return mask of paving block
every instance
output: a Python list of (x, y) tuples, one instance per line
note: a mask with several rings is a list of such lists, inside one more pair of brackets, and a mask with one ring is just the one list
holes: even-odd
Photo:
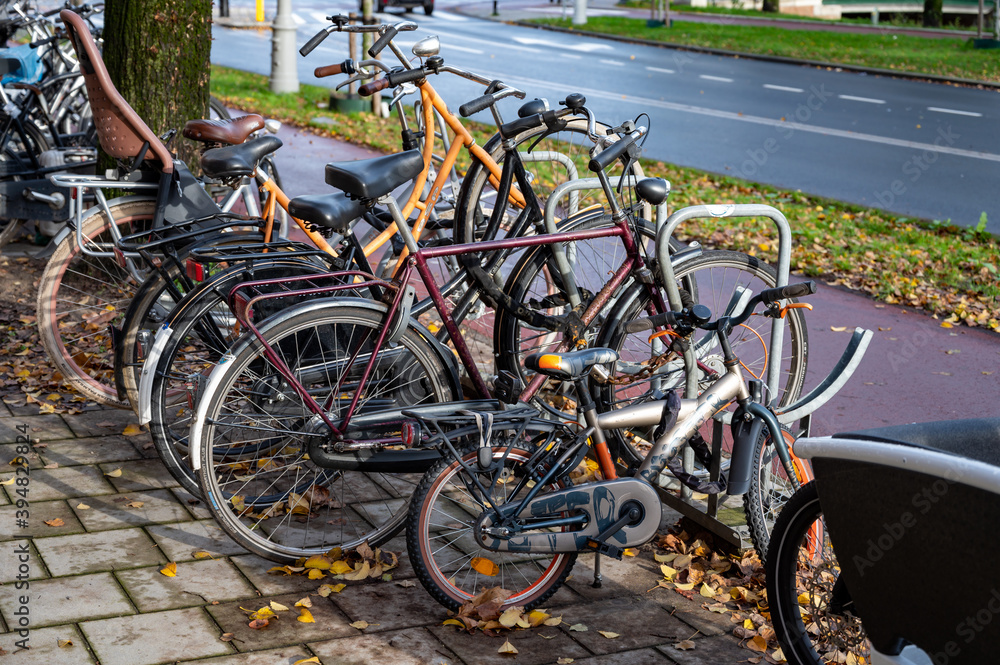
[[(137, 418), (131, 410), (119, 409), (98, 409), (71, 416), (67, 416), (66, 421), (71, 429), (77, 437), (102, 437), (110, 435), (122, 435), (129, 423), (138, 426)], [(131, 440), (139, 439), (148, 441), (148, 435), (143, 433), (132, 437), (126, 437)]]
[(0, 506), (10, 505), (10, 500), (7, 496), (6, 492), (4, 488), (0, 487)]
[(713, 665), (721, 663), (742, 663), (753, 657), (758, 657), (760, 654), (741, 647), (738, 639), (730, 635), (707, 637), (696, 636), (691, 638), (695, 643), (695, 648), (690, 650), (678, 650), (671, 644), (661, 645), (655, 648), (679, 665)]
[(43, 448), (38, 449), (46, 463), (57, 463), (63, 466), (81, 465), (140, 459), (141, 455), (126, 437), (114, 436), (97, 438), (88, 438), (64, 442), (57, 442), (49, 443)]
[[(11, 540), (17, 538), (36, 538), (84, 532), (84, 528), (68, 505), (66, 501), (50, 501), (46, 502), (31, 502), (29, 508), (28, 527), (5, 528), (0, 531), (0, 541)], [(0, 508), (0, 524), (15, 526), (17, 511), (22, 510), (13, 504)], [(50, 526), (44, 521), (53, 521), (58, 518), (63, 521), (63, 526)]]
[(567, 584), (576, 592), (585, 598), (592, 600), (602, 600), (615, 596), (634, 594), (646, 594), (647, 590), (655, 586), (663, 576), (658, 563), (653, 561), (649, 552), (641, 552), (639, 557), (626, 557), (620, 560), (601, 556), (602, 585), (599, 589), (592, 586), (594, 578), (594, 555), (587, 554), (579, 556)]
[[(310, 596), (313, 605), (309, 610), (314, 619), (314, 623), (305, 623), (297, 621), (300, 611), (293, 605), (305, 595), (296, 593), (279, 596), (255, 598), (205, 608), (225, 632), (234, 634), (233, 644), (242, 652), (247, 652), (343, 637), (356, 636), (359, 631), (349, 626), (349, 621), (331, 602), (317, 595)], [(269, 605), (272, 600), (291, 609), (278, 612), (278, 619), (272, 618), (266, 628), (254, 630), (250, 628), (248, 615), (240, 607), (253, 611)]]
[(313, 655), (300, 646), (290, 646), (276, 649), (246, 653), (194, 661), (187, 661), (176, 665), (292, 665), (297, 661), (309, 658)]
[[(502, 636), (492, 637), (479, 632), (470, 634), (454, 626), (438, 626), (429, 629), (432, 634), (445, 644), (460, 658), (466, 663), (478, 665), (497, 665), (514, 662), (518, 665), (536, 665), (552, 663), (561, 657), (578, 659), (592, 655), (557, 627), (543, 628), (512, 632)], [(498, 651), (507, 639), (518, 651), (516, 657), (500, 654)]]
[(175, 562), (195, 560), (194, 552), (206, 551), (215, 557), (243, 554), (247, 551), (234, 541), (212, 520), (201, 520), (151, 526), (147, 530), (170, 560)]
[[(29, 436), (32, 442), (75, 438), (74, 434), (59, 415), (47, 415), (17, 416), (0, 418), (0, 444), (11, 443), (16, 443), (19, 437), (24, 435), (16, 427), (27, 425), (28, 429), (27, 436)], [(37, 405), (31, 405), (35, 413), (37, 413)]]
[(172, 491), (179, 501), (192, 515), (196, 520), (207, 520), (214, 519), (211, 513), (206, 507), (204, 502), (200, 497), (196, 497), (181, 487), (173, 487)]
[(321, 659), (324, 665), (368, 665), (372, 663), (383, 663), (395, 665), (462, 665), (454, 653), (440, 642), (423, 627), (376, 634), (369, 634), (309, 644), (309, 648)]
[[(654, 649), (647, 648), (597, 656), (575, 660), (573, 665), (675, 665), (672, 661)], [(704, 661), (704, 665), (720, 665), (719, 663)]]
[[(85, 641), (74, 625), (69, 624), (47, 628), (32, 628), (29, 635), (28, 650), (19, 649), (14, 643), (22, 639), (16, 632), (0, 636), (0, 649), (8, 652), (4, 657), (4, 665), (51, 665), (55, 663), (62, 665), (93, 665), (95, 661), (85, 646)], [(60, 641), (71, 641), (72, 645), (59, 646)]]
[(141, 612), (149, 612), (193, 606), (213, 602), (222, 602), (245, 598), (257, 598), (254, 590), (231, 563), (224, 559), (209, 559), (178, 564), (175, 578), (161, 574), (162, 565), (119, 571), (117, 575), (129, 596)]
[[(88, 498), (85, 504), (91, 507), (86, 510), (78, 510), (76, 514), (88, 531), (100, 531), (153, 524), (186, 521), (190, 520), (190, 515), (176, 500), (169, 490), (150, 491)], [(141, 507), (134, 507), (135, 503), (142, 503)], [(77, 503), (70, 501), (73, 506)]]
[(266, 572), (279, 564), (252, 554), (231, 557), (231, 560), (260, 592), (263, 596), (268, 596), (295, 592), (312, 593), (322, 584), (331, 580), (310, 580), (306, 577), (299, 575), (270, 574)]
[(9, 443), (0, 445), (0, 470), (4, 471), (2, 480), (6, 480), (12, 475), (8, 472), (12, 470), (14, 466), (11, 462), (15, 459), (20, 457), (27, 461), (29, 469), (33, 470), (39, 469), (46, 464), (42, 459), (37, 450), (33, 448), (26, 454), (19, 453), (17, 449), (26, 444)]
[(696, 629), (704, 636), (712, 636), (729, 634), (733, 627), (729, 613), (723, 614), (706, 611), (702, 606), (715, 601), (701, 602), (702, 597), (696, 595), (695, 600), (690, 600), (671, 589), (660, 587), (650, 592), (647, 598), (663, 607), (674, 616)]
[(234, 652), (229, 644), (220, 640), (220, 631), (200, 607), (81, 623), (81, 628), (102, 665), (152, 665), (226, 654)]
[(163, 563), (164, 558), (154, 543), (140, 528), (36, 539), (35, 544), (47, 566), (54, 576), (70, 575), (126, 569)]
[(0, 418), (5, 418), (10, 417), (14, 415), (14, 413), (8, 405), (2, 400), (0, 400)]
[(126, 492), (173, 487), (178, 485), (177, 481), (172, 477), (161, 461), (157, 459), (151, 459), (102, 464), (101, 468), (107, 473), (120, 468), (122, 472), (121, 476), (109, 479), (119, 492)]
[(49, 577), (44, 566), (38, 557), (37, 551), (32, 541), (25, 539), (5, 543), (0, 551), (0, 585), (20, 579), (32, 580)]
[(33, 502), (57, 499), (70, 499), (79, 497), (100, 495), (114, 493), (114, 489), (105, 479), (100, 469), (94, 466), (76, 466), (51, 469), (41, 469), (30, 472), (30, 493), (29, 500)]
[[(688, 625), (673, 617), (659, 605), (634, 596), (624, 596), (597, 602), (592, 602), (561, 608), (563, 623), (560, 627), (594, 654), (604, 654), (647, 647), (659, 644), (670, 644), (690, 637), (695, 631)], [(588, 631), (569, 631), (573, 624), (582, 624), (587, 627)], [(614, 638), (605, 637), (599, 631), (617, 634)]]
[[(84, 576), (57, 578), (32, 582), (27, 593), (32, 628), (84, 621), (90, 619), (131, 614), (135, 611), (114, 579), (108, 572)], [(13, 585), (0, 586), (0, 610), (9, 626), (16, 608), (20, 606), (19, 599), (26, 592), (22, 590), (16, 590)]]
[(431, 597), (420, 584), (406, 588), (393, 583), (380, 583), (368, 584), (353, 582), (345, 582), (349, 585), (339, 593), (330, 595), (329, 599), (337, 604), (352, 622), (360, 620), (368, 621), (370, 627), (365, 629), (366, 633), (395, 630), (419, 626), (438, 625), (448, 617), (446, 609)]

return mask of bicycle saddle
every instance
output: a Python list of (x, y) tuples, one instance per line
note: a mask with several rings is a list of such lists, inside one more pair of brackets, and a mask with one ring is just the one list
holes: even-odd
[(348, 162), (334, 162), (326, 165), (325, 178), (327, 183), (346, 192), (352, 197), (364, 199), (377, 199), (416, 177), (424, 168), (422, 154), (417, 149), (391, 155)]
[(282, 146), (282, 141), (274, 136), (263, 136), (245, 143), (216, 148), (206, 151), (201, 159), (201, 165), (205, 175), (214, 178), (239, 177), (252, 175), (258, 164), (263, 157), (275, 151)]
[(258, 114), (249, 114), (238, 118), (222, 119), (197, 119), (188, 121), (183, 127), (182, 134), (185, 138), (208, 143), (212, 142), (230, 145), (243, 143), (254, 132), (264, 128), (264, 119)]
[(546, 353), (536, 353), (528, 355), (524, 361), (525, 368), (552, 377), (562, 379), (574, 379), (587, 373), (593, 366), (617, 361), (619, 356), (613, 349), (598, 347), (560, 354)]
[(311, 195), (296, 197), (289, 202), (288, 209), (289, 214), (296, 218), (321, 227), (330, 228), (341, 234), (345, 234), (348, 230), (350, 222), (360, 217), (364, 210), (364, 206), (359, 201), (350, 199), (342, 191), (333, 194), (321, 195)]

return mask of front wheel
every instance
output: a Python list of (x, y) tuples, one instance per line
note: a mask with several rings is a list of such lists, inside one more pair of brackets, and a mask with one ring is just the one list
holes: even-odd
[[(414, 495), (407, 521), (407, 549), (418, 578), (430, 594), (443, 605), (454, 611), (483, 591), (498, 587), (510, 592), (502, 608), (520, 606), (529, 609), (541, 603), (555, 593), (569, 574), (576, 559), (576, 553), (557, 554), (500, 552), (487, 549), (478, 544), (475, 534), (475, 523), (488, 506), (517, 500), (527, 493), (524, 466), (531, 456), (532, 448), (523, 442), (514, 442), (492, 448), (493, 463), (483, 472), (477, 462), (478, 449), (465, 453), (461, 461), (444, 459), (434, 465), (423, 477)], [(489, 500), (476, 488), (475, 479), (489, 492)], [(476, 469), (476, 478), (469, 473)]]
[(803, 664), (842, 663), (847, 662), (870, 663), (871, 647), (860, 619), (846, 612), (836, 612), (840, 567), (825, 526), (816, 484), (812, 482), (805, 485), (791, 497), (774, 526), (771, 548), (765, 563), (767, 591), (772, 623), (789, 663)]

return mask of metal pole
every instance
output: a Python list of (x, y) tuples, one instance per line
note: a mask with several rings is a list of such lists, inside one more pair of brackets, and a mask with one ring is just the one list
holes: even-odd
[(297, 74), (296, 49), (296, 26), (291, 16), (291, 0), (277, 0), (277, 14), (272, 25), (272, 62), (270, 84), (270, 90), (275, 93), (298, 93), (300, 88)]
[(978, 6), (977, 29), (977, 38), (981, 40), (983, 36), (984, 18), (984, 14), (985, 10), (984, 5), (984, 0), (979, 0)]
[(219, 13), (220, 17), (229, 17), (230, 13), (229, 6), (229, 0), (220, 0), (219, 5)]
[(572, 21), (573, 25), (585, 25), (587, 22), (586, 10), (587, 6), (587, 0), (575, 0), (574, 12), (574, 16)]

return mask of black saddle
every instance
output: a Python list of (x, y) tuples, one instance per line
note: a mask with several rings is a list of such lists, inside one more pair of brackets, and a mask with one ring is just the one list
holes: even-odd
[(389, 193), (401, 185), (415, 178), (424, 169), (423, 158), (419, 150), (412, 150), (386, 156), (348, 162), (334, 162), (326, 165), (326, 182), (355, 198), (374, 200)]
[(221, 147), (212, 149), (205, 152), (201, 159), (201, 164), (204, 174), (212, 178), (223, 178), (249, 176), (253, 174), (260, 161), (267, 155), (274, 152), (282, 146), (282, 141), (274, 136), (263, 136), (241, 144)]
[(550, 353), (534, 353), (526, 357), (524, 361), (525, 368), (551, 377), (567, 380), (576, 378), (587, 373), (593, 366), (613, 362), (620, 358), (614, 350), (608, 348), (598, 347), (560, 354)]
[(296, 197), (289, 202), (288, 212), (294, 217), (317, 226), (332, 229), (338, 233), (345, 234), (349, 229), (350, 223), (361, 216), (365, 207), (360, 201), (350, 199), (344, 192), (337, 192), (332, 194), (320, 195), (311, 195)]

